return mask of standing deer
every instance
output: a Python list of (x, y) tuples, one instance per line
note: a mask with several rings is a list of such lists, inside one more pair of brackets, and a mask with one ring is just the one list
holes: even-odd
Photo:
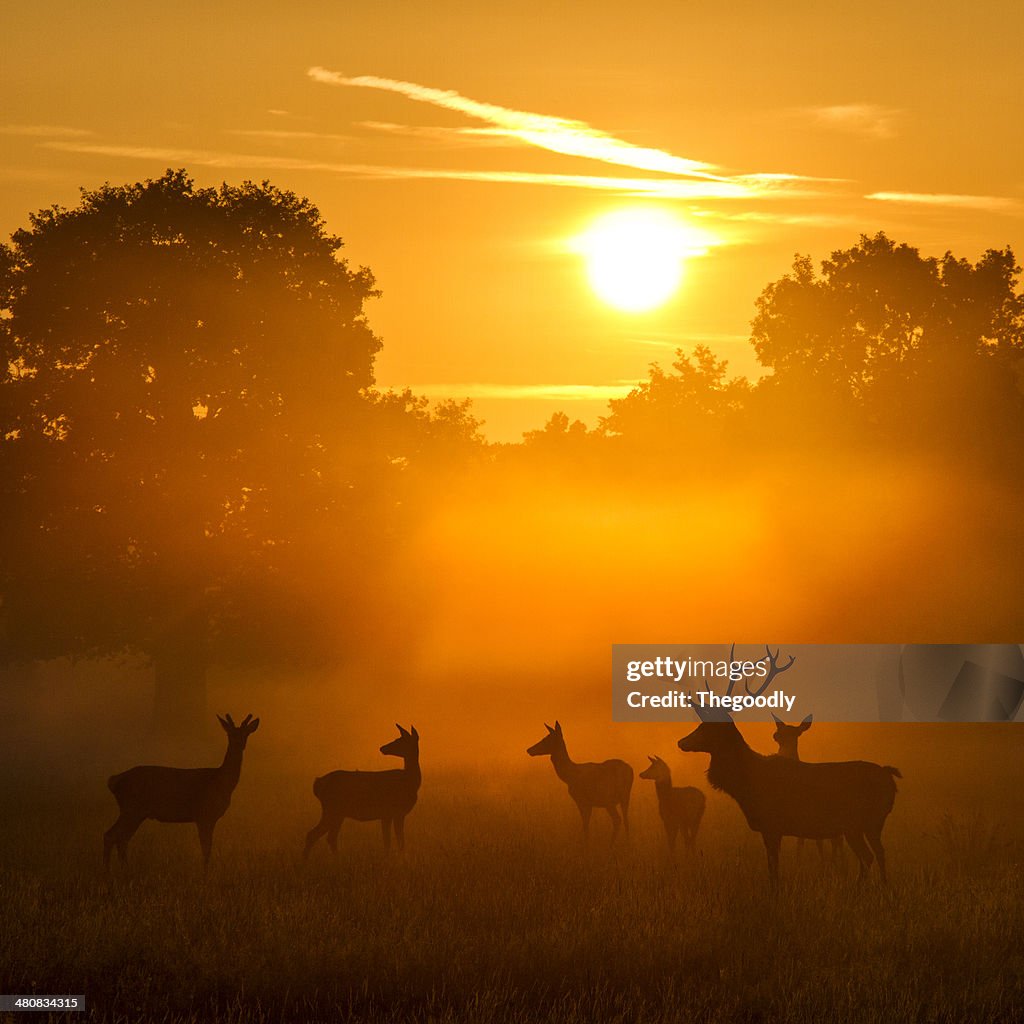
[[(822, 839), (844, 836), (860, 862), (860, 879), (865, 879), (873, 859), (877, 859), (882, 882), (886, 882), (885, 854), (880, 835), (895, 802), (897, 768), (862, 761), (810, 763), (776, 755), (760, 755), (750, 748), (725, 709), (700, 707), (695, 700), (694, 707), (702, 722), (692, 733), (677, 742), (683, 752), (705, 752), (712, 755), (706, 778), (715, 789), (725, 791), (737, 801), (750, 828), (763, 836), (772, 883), (778, 883), (779, 850), (782, 836)], [(762, 693), (776, 675), (791, 667), (796, 658), (781, 668), (777, 668), (778, 649), (773, 656), (768, 648), (769, 673), (758, 693)]]
[(400, 736), (379, 748), (382, 754), (399, 757), (405, 762), (402, 769), (369, 772), (344, 770), (335, 771), (314, 780), (313, 791), (322, 806), (321, 820), (307, 834), (304, 850), (306, 858), (319, 838), (326, 834), (329, 847), (336, 855), (339, 830), (346, 817), (362, 822), (380, 820), (385, 848), (390, 849), (392, 824), (399, 849), (404, 849), (404, 819), (416, 804), (421, 781), (419, 761), (419, 734), (414, 726), (408, 731), (396, 724)]
[(116, 846), (121, 863), (127, 863), (127, 844), (145, 819), (152, 819), (167, 823), (196, 823), (205, 868), (209, 862), (215, 825), (228, 809), (232, 794), (239, 781), (243, 754), (249, 736), (257, 730), (260, 720), (248, 715), (237, 727), (229, 714), (217, 719), (229, 738), (223, 763), (219, 767), (187, 769), (147, 765), (134, 767), (109, 779), (108, 786), (118, 803), (121, 814), (104, 836), (104, 866), (108, 868), (112, 849)]
[(660, 814), (666, 833), (670, 855), (674, 853), (678, 833), (682, 832), (686, 849), (693, 849), (701, 820), (704, 813), (706, 801), (703, 793), (694, 787), (672, 787), (670, 767), (662, 758), (649, 756), (650, 766), (639, 774), (641, 779), (654, 781)]
[(617, 837), (620, 826), (619, 806), (621, 809), (621, 821), (629, 833), (628, 808), (634, 773), (632, 767), (622, 760), (612, 759), (599, 763), (575, 763), (568, 754), (560, 724), (557, 720), (554, 728), (546, 724), (547, 735), (526, 750), (530, 756), (550, 755), (556, 774), (568, 786), (569, 794), (576, 804), (581, 815), (584, 839), (589, 838), (589, 828), (592, 811), (596, 806), (606, 809), (612, 821), (612, 841)]
[[(776, 729), (772, 737), (778, 747), (778, 755), (793, 760), (799, 761), (799, 739), (811, 726), (813, 722), (813, 715), (809, 715), (798, 725), (788, 725), (773, 713), (772, 717), (776, 724)], [(841, 836), (835, 836), (831, 838), (833, 864), (837, 859), (842, 841)], [(816, 843), (820, 858), (824, 860), (824, 839), (817, 839)], [(805, 840), (801, 837), (797, 839), (798, 851), (803, 848)]]

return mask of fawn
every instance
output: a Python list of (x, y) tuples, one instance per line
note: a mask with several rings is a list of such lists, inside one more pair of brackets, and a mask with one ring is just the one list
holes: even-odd
[(688, 851), (693, 849), (706, 804), (705, 795), (695, 787), (672, 787), (671, 769), (662, 758), (649, 756), (650, 766), (639, 774), (641, 779), (654, 781), (659, 808), (659, 813), (664, 825), (670, 853), (674, 853), (678, 834), (682, 832), (685, 846)]

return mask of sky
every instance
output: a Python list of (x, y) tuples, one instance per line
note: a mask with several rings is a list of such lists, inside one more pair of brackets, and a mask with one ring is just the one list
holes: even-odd
[[(263, 178), (313, 199), (353, 265), (371, 267), (384, 294), (366, 310), (384, 344), (376, 374), (381, 387), (409, 387), (434, 399), (470, 397), (492, 440), (513, 441), (560, 409), (592, 426), (613, 399), (644, 378), (651, 362), (671, 363), (676, 349), (707, 343), (739, 373), (758, 373), (748, 340), (757, 295), (803, 252), (818, 261), (880, 229), (935, 256), (947, 250), (975, 260), (988, 248), (1024, 249), (1024, 98), (1018, 80), (1024, 8), (1019, 2), (779, 3), (637, 2), (474, 4), (463, 2), (269, 2), (87, 5), (42, 0), (5, 10), (0, 125), (0, 236), (6, 237), (42, 206), (75, 204), (79, 188), (138, 180), (184, 165), (201, 185)], [(642, 311), (618, 309), (593, 289), (585, 241), (608, 214), (631, 218), (638, 210), (671, 219), (691, 242), (676, 259), (680, 282), (663, 303)]]

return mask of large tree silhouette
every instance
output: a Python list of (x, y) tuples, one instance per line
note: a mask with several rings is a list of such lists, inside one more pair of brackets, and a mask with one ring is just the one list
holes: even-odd
[(757, 300), (757, 314), (752, 324), (752, 342), (760, 362), (774, 372), (763, 388), (820, 408), (826, 417), (858, 413), (863, 423), (881, 424), (890, 434), (914, 432), (923, 442), (938, 446), (955, 437), (977, 446), (980, 428), (999, 433), (1020, 413), (1022, 357), (1024, 353), (1024, 299), (1017, 290), (1020, 268), (1011, 249), (989, 250), (975, 263), (947, 252), (942, 258), (924, 258), (916, 247), (896, 243), (881, 232), (824, 260), (818, 276), (809, 257), (796, 257), (791, 273), (768, 285)]
[[(0, 343), (3, 349), (0, 463), (4, 524), (0, 568), (4, 660), (141, 650), (155, 665), (158, 714), (166, 727), (193, 721), (203, 704), (206, 668), (213, 648), (287, 634), (302, 621), (302, 601), (282, 587), (291, 563), (343, 565), (361, 525), (375, 516), (364, 447), (371, 407), (360, 393), (372, 383), (373, 356), (380, 346), (364, 318), (363, 303), (376, 294), (369, 270), (348, 268), (314, 205), (267, 183), (199, 189), (184, 171), (169, 171), (160, 179), (84, 192), (78, 207), (44, 209), (0, 251)], [(275, 632), (266, 620), (290, 614)], [(346, 547), (324, 554), (322, 544)]]

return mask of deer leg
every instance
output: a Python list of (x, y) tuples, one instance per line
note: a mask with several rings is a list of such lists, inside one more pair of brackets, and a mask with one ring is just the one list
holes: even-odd
[(398, 847), (400, 851), (404, 851), (404, 816), (399, 816), (394, 819), (395, 834)]
[(333, 854), (337, 857), (338, 851), (338, 838), (341, 825), (343, 824), (344, 818), (335, 822), (331, 822), (327, 827), (327, 842)]
[(626, 835), (629, 836), (629, 822), (628, 818), (629, 798), (628, 794), (621, 802), (621, 812)]
[(328, 828), (323, 817), (307, 834), (304, 846), (303, 857), (305, 860), (309, 856), (311, 849), (320, 838), (327, 833)]
[(825, 860), (825, 856), (824, 839), (817, 839), (816, 842), (817, 850), (818, 848), (819, 860), (823, 863)]
[(884, 849), (881, 842), (881, 831), (866, 832), (866, 839), (878, 863), (881, 880), (884, 886), (888, 884), (886, 869), (886, 858)]
[(578, 808), (581, 816), (584, 840), (586, 842), (589, 838), (589, 828), (592, 811), (592, 807), (581, 803), (577, 803)]
[(781, 835), (775, 834), (762, 833), (763, 841), (766, 849), (770, 878), (773, 885), (778, 885), (779, 881), (779, 855), (781, 844)]
[(612, 805), (606, 808), (612, 822), (612, 835), (611, 840), (614, 842), (620, 830), (621, 820), (619, 813), (616, 806)]
[(674, 855), (678, 832), (678, 826), (673, 824), (666, 824), (665, 827), (670, 857)]
[(204, 869), (208, 867), (212, 849), (213, 835), (215, 822), (197, 822), (197, 827), (204, 865)]
[(122, 864), (127, 864), (127, 847), (128, 843), (140, 826), (144, 819), (127, 817), (123, 813), (104, 835), (104, 868), (109, 867), (109, 861), (112, 848), (116, 846), (119, 860)]
[(389, 850), (391, 843), (391, 827), (392, 823), (391, 819), (386, 817), (381, 819), (382, 834), (385, 850)]
[(862, 833), (846, 833), (845, 838), (858, 859), (860, 866), (860, 871), (858, 877), (858, 882), (863, 882), (867, 875), (873, 859), (872, 853)]

